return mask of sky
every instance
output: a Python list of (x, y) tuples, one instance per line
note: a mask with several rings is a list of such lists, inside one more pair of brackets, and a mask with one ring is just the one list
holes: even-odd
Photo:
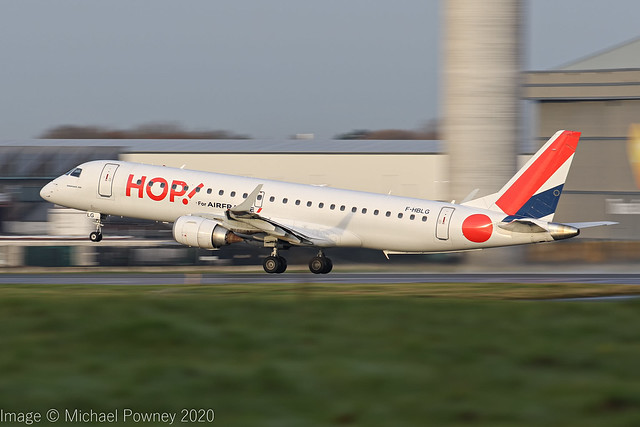
[[(298, 133), (313, 133), (318, 138), (326, 138), (355, 129), (417, 129), (439, 116), (442, 10), (442, 2), (435, 0), (267, 0), (55, 0), (0, 0), (0, 139), (31, 139), (58, 125), (94, 125), (118, 128), (128, 128), (153, 122), (175, 122), (191, 130), (226, 130), (265, 139), (283, 139)], [(634, 0), (528, 0), (525, 7), (524, 69), (547, 70), (639, 36), (640, 1)]]

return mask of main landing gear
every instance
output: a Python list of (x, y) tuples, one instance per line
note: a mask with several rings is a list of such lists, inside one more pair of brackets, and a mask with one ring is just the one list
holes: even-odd
[(93, 218), (93, 220), (96, 226), (96, 231), (90, 233), (89, 238), (92, 242), (99, 242), (103, 239), (102, 231), (101, 231), (103, 226), (102, 219), (105, 217), (101, 214), (87, 213), (88, 216)]
[(333, 265), (331, 260), (325, 256), (322, 250), (318, 251), (318, 255), (311, 259), (309, 263), (309, 268), (312, 273), (317, 274), (325, 274), (329, 273), (332, 269)]
[(270, 256), (266, 257), (263, 262), (263, 267), (266, 272), (271, 274), (275, 273), (278, 274), (282, 273), (286, 270), (287, 266), (287, 262), (285, 258), (278, 255), (277, 247), (274, 247)]
[[(266, 257), (263, 262), (264, 271), (270, 274), (279, 274), (284, 272), (287, 267), (287, 263), (286, 259), (278, 254), (278, 250), (274, 247), (270, 256)], [(320, 250), (317, 256), (313, 257), (309, 263), (309, 268), (312, 273), (317, 274), (328, 274), (332, 269), (333, 265), (331, 260), (325, 256), (322, 250)]]

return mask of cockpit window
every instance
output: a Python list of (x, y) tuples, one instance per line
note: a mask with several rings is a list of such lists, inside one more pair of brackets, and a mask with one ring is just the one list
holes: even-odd
[(75, 177), (80, 177), (82, 170), (81, 168), (76, 168), (70, 172), (69, 175)]

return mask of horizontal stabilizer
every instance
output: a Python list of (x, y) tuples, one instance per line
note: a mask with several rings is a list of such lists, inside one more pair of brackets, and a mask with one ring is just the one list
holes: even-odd
[(581, 222), (569, 223), (565, 223), (563, 224), (567, 225), (580, 229), (593, 227), (602, 226), (614, 225), (619, 224), (618, 222), (606, 221), (598, 221), (596, 222)]

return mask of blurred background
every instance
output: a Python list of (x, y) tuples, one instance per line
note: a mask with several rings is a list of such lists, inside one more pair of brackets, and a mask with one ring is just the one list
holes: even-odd
[[(291, 0), (235, 2), (92, 2), (4, 1), (0, 22), (0, 93), (0, 266), (259, 265), (266, 251), (240, 243), (214, 252), (183, 247), (172, 241), (170, 226), (152, 222), (108, 217), (102, 244), (87, 241), (92, 226), (83, 213), (52, 206), (39, 198), (39, 189), (50, 180), (88, 159), (115, 159), (142, 162), (438, 200), (460, 200), (477, 187), (480, 196), (497, 191), (540, 146), (559, 129), (582, 131), (582, 138), (554, 220), (561, 222), (604, 220), (620, 222), (615, 226), (586, 230), (579, 239), (547, 245), (460, 255), (395, 257), (391, 263), (475, 265), (571, 263), (609, 265), (636, 263), (640, 255), (640, 40), (635, 19), (640, 9), (637, 1), (538, 1), (494, 0), (478, 2), (460, 0), (383, 2), (333, 1), (305, 4)], [(336, 262), (383, 262), (380, 252), (347, 250), (330, 254)], [(286, 257), (306, 263), (308, 252), (293, 249)]]

